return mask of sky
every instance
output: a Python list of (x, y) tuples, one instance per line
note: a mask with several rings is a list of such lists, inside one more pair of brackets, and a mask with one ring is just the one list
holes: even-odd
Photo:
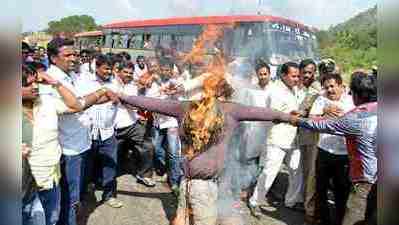
[(330, 26), (343, 22), (352, 17), (358, 13), (375, 5), (378, 0), (111, 0), (42, 0), (38, 1), (30, 0), (25, 0), (23, 5), (18, 5), (21, 17), (22, 31), (38, 31), (46, 28), (49, 21), (56, 20), (67, 16), (87, 14), (95, 18), (97, 24), (104, 24), (121, 20), (134, 19), (168, 18), (169, 17), (186, 16), (230, 15), (239, 14), (255, 14), (260, 11), (264, 14), (286, 17), (321, 29), (326, 29)]

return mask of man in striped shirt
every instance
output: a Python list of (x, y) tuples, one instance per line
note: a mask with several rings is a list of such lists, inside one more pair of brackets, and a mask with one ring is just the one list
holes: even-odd
[(352, 183), (352, 189), (347, 202), (345, 215), (343, 221), (343, 225), (351, 225), (356, 224), (361, 221), (369, 221), (373, 219), (376, 214), (376, 194), (377, 173), (378, 169), (377, 164), (377, 119), (378, 115), (377, 88), (376, 79), (373, 77), (361, 72), (357, 72), (352, 75), (350, 88), (352, 93), (353, 101), (356, 106), (356, 108), (337, 119), (324, 119), (320, 120), (314, 119), (302, 119), (297, 115), (293, 115), (290, 123), (294, 125), (323, 133), (345, 136), (348, 151), (350, 170), (349, 172)]

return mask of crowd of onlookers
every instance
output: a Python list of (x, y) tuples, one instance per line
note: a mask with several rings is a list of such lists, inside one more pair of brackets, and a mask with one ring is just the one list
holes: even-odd
[[(154, 98), (187, 101), (202, 99), (202, 84), (210, 75), (205, 62), (189, 64), (182, 63), (173, 55), (158, 50), (153, 57), (137, 56), (134, 60), (128, 52), (103, 54), (99, 49), (85, 49), (77, 51), (72, 40), (56, 38), (48, 43), (47, 48), (34, 48), (22, 42), (22, 111), (23, 205), (22, 212), (23, 224), (77, 225), (77, 217), (87, 196), (93, 195), (95, 190), (102, 190), (102, 202), (112, 208), (121, 208), (125, 204), (117, 198), (117, 174), (125, 164), (129, 168), (139, 183), (148, 187), (154, 187), (158, 178), (168, 183), (173, 194), (177, 197), (181, 194), (181, 183), (184, 179), (183, 153), (184, 141), (179, 134), (179, 121), (174, 117), (148, 111), (121, 103), (120, 96), (145, 96)], [(281, 65), (274, 76), (269, 65), (259, 58), (245, 77), (249, 78), (248, 93), (256, 99), (252, 105), (291, 114), (289, 123), (274, 123), (262, 130), (267, 136), (261, 151), (257, 157), (258, 175), (255, 182), (247, 193), (246, 200), (252, 215), (261, 219), (263, 207), (272, 205), (270, 191), (283, 163), (288, 172), (288, 188), (282, 203), (286, 207), (304, 212), (306, 224), (376, 224), (377, 158), (376, 128), (377, 124), (377, 69), (373, 68), (372, 72), (359, 70), (351, 74), (350, 82), (346, 84), (338, 67), (332, 59), (324, 59), (317, 63), (311, 59), (304, 59), (300, 63), (288, 62)], [(226, 80), (235, 88), (234, 69), (226, 71)], [(335, 206), (333, 217), (331, 213), (331, 201)], [(244, 90), (235, 89), (236, 95)], [(195, 224), (211, 224), (199, 222)]]

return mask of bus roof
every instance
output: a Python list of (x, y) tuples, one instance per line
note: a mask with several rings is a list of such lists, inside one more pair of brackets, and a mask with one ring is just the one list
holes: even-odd
[(74, 37), (85, 37), (98, 36), (102, 36), (103, 34), (103, 32), (101, 31), (90, 31), (86, 32), (81, 32), (74, 35)]
[(130, 20), (110, 23), (102, 26), (103, 28), (108, 29), (130, 28), (145, 27), (157, 26), (180, 25), (193, 25), (216, 24), (225, 24), (239, 22), (259, 22), (266, 21), (277, 22), (285, 24), (290, 26), (299, 27), (306, 30), (310, 31), (314, 31), (317, 29), (305, 25), (296, 21), (280, 17), (268, 15), (233, 15), (231, 16), (214, 16), (192, 17), (178, 17), (162, 19), (135, 20)]

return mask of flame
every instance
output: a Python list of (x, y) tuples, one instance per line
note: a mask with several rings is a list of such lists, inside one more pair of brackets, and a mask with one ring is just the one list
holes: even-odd
[(203, 62), (206, 52), (206, 44), (211, 45), (209, 46), (214, 46), (215, 42), (221, 38), (223, 34), (223, 26), (219, 25), (207, 25), (204, 30), (199, 36), (195, 42), (190, 53), (187, 54), (183, 59), (184, 62), (197, 63)]
[[(206, 69), (207, 73), (201, 74), (207, 77), (203, 83), (203, 96), (202, 100), (193, 103), (190, 110), (187, 115), (187, 130), (192, 140), (192, 145), (184, 150), (184, 154), (190, 159), (199, 153), (205, 150), (205, 146), (209, 144), (216, 132), (220, 132), (224, 122), (223, 116), (219, 115), (216, 109), (216, 93), (219, 83), (225, 78), (226, 64), (221, 51), (217, 51)], [(191, 52), (184, 57), (184, 62), (197, 63), (205, 62), (206, 46), (215, 46), (215, 44), (219, 39), (223, 37), (223, 30), (232, 25), (207, 25), (203, 32), (195, 42)]]

